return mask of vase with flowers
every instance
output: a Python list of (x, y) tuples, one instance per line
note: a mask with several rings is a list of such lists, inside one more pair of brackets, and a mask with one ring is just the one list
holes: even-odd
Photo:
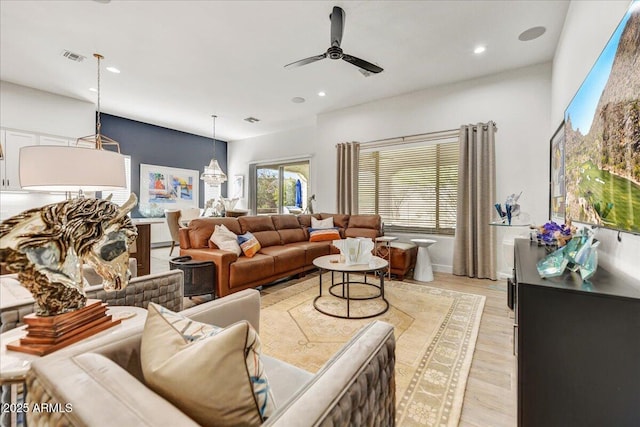
[(539, 245), (546, 247), (548, 251), (552, 251), (564, 246), (571, 240), (576, 230), (574, 226), (572, 226), (570, 221), (566, 224), (558, 224), (554, 221), (550, 221), (541, 226), (537, 227), (536, 237)]

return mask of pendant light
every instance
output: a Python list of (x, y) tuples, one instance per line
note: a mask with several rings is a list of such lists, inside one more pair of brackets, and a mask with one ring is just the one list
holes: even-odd
[(214, 152), (213, 157), (210, 162), (208, 166), (205, 166), (204, 171), (201, 175), (200, 179), (212, 187), (218, 186), (223, 183), (227, 181), (227, 177), (220, 167), (216, 158), (216, 150), (217, 142), (215, 138), (215, 121), (217, 117), (216, 115), (212, 115), (213, 121), (213, 130)]
[(101, 134), (101, 113), (100, 115), (101, 99), (101, 86), (100, 61), (105, 58), (100, 54), (94, 52), (93, 56), (97, 59), (97, 109), (96, 130), (96, 134), (83, 137), (77, 139), (77, 146), (82, 142), (88, 142), (95, 145), (95, 149), (102, 150), (105, 145), (115, 145), (119, 154), (120, 152), (120, 148), (118, 142), (106, 136)]
[[(84, 191), (106, 191), (126, 188), (126, 180), (124, 156), (120, 154), (119, 142), (100, 134), (100, 61), (104, 57), (97, 53), (93, 56), (98, 59), (98, 93), (96, 134), (78, 138), (76, 144), (68, 146), (50, 145), (35, 145), (21, 148), (19, 158), (19, 174), (21, 188), (28, 190), (49, 191), (62, 191), (70, 193), (77, 193), (81, 198)], [(117, 151), (109, 151), (102, 149), (106, 145), (114, 145)], [(90, 148), (86, 145), (81, 142), (92, 144)]]

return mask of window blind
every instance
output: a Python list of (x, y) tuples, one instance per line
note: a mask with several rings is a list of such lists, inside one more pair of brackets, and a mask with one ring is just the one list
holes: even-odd
[(386, 231), (393, 232), (408, 232), (438, 234), (454, 234), (456, 219), (458, 174), (458, 139), (449, 137), (437, 142), (412, 143), (408, 146), (392, 146), (361, 150), (359, 166), (359, 214), (380, 214)]

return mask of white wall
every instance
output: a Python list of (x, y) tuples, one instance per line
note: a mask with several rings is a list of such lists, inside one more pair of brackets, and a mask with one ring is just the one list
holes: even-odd
[[(321, 115), (316, 126), (278, 134), (231, 142), (229, 154), (230, 174), (247, 174), (249, 161), (308, 154), (313, 154), (311, 169), (311, 191), (317, 195), (316, 212), (335, 212), (336, 178), (335, 144), (347, 141), (365, 141), (458, 128), (461, 124), (495, 121), (498, 127), (496, 149), (498, 201), (503, 201), (508, 194), (523, 190), (520, 202), (523, 210), (529, 213), (534, 222), (541, 223), (548, 217), (548, 163), (549, 149), (551, 64), (541, 64), (481, 78), (377, 101)], [(432, 236), (440, 242), (431, 249), (434, 266), (439, 271), (451, 271), (453, 247), (452, 238)], [(499, 245), (499, 270), (506, 272), (510, 269), (503, 261), (502, 245)], [(502, 241), (502, 231), (498, 229), (498, 242)], [(412, 236), (402, 236), (405, 241)]]
[[(572, 1), (568, 10), (563, 30), (558, 45), (553, 63), (551, 104), (552, 122), (548, 133), (551, 134), (563, 119), (564, 111), (598, 57), (628, 8), (630, 2), (626, 0), (620, 1)], [(597, 238), (601, 240), (599, 251), (600, 263), (606, 266), (618, 268), (635, 277), (640, 277), (640, 236), (623, 233), (621, 242), (617, 242), (617, 232), (601, 229), (597, 231)]]
[[(0, 81), (0, 127), (70, 138), (77, 138), (95, 133), (95, 104), (88, 102), (82, 101), (14, 84), (4, 81)], [(64, 200), (64, 196), (59, 194), (16, 192), (0, 191), (0, 219), (4, 219), (28, 209)]]
[(0, 126), (15, 129), (66, 137), (75, 138), (95, 134), (95, 104), (34, 89), (14, 84), (4, 81), (0, 81)]
[(315, 125), (296, 129), (284, 132), (260, 136), (248, 139), (235, 141), (228, 145), (228, 170), (227, 174), (230, 178), (235, 175), (244, 175), (245, 197), (238, 204), (236, 208), (247, 209), (249, 163), (251, 163), (310, 156), (310, 170), (311, 192), (317, 192), (315, 183), (318, 175), (318, 169), (324, 169), (324, 165), (319, 165), (314, 155), (318, 151), (316, 135), (317, 131)]

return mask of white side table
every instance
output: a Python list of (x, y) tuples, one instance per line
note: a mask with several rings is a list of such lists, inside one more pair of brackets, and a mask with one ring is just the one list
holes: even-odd
[(432, 265), (428, 250), (428, 247), (437, 242), (436, 240), (428, 239), (412, 239), (410, 240), (418, 246), (418, 251), (415, 268), (414, 269), (414, 279), (418, 281), (429, 282), (434, 280)]

